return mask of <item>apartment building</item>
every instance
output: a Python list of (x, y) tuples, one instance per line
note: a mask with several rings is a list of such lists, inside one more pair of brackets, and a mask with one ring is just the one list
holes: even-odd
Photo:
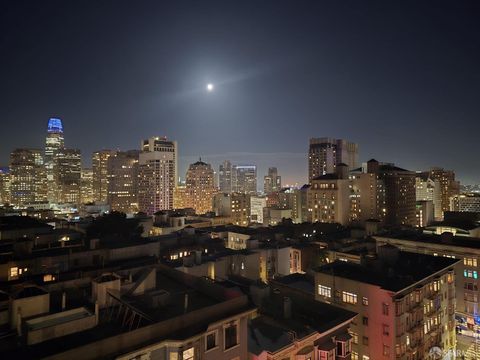
[(315, 299), (355, 312), (359, 314), (350, 331), (352, 338), (352, 360), (404, 359), (408, 360), (427, 359), (430, 349), (437, 346), (444, 351), (454, 350), (456, 345), (455, 328), (455, 276), (454, 267), (458, 260), (444, 257), (436, 257), (399, 251), (396, 247), (388, 245), (379, 247), (377, 254), (365, 257), (361, 263), (346, 261), (337, 261), (319, 268), (315, 271)]

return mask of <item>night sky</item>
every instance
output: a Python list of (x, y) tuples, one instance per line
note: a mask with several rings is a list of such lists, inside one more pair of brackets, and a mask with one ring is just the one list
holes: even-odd
[[(10, 151), (17, 147), (43, 147), (48, 117), (57, 116), (64, 120), (66, 146), (81, 149), (87, 166), (92, 151), (104, 148), (138, 149), (141, 139), (162, 134), (179, 142), (180, 168), (182, 177), (187, 165), (198, 157), (217, 166), (223, 159), (259, 165), (259, 179), (267, 166), (277, 166), (286, 183), (303, 182), (307, 179), (307, 150), (309, 137), (331, 137), (346, 138), (359, 144), (361, 162), (373, 157), (413, 170), (439, 166), (455, 170), (464, 183), (480, 183), (480, 1), (264, 1), (98, 1), (16, 1), (0, 1), (0, 164), (7, 164)], [(205, 92), (207, 82), (215, 83), (215, 92)]]

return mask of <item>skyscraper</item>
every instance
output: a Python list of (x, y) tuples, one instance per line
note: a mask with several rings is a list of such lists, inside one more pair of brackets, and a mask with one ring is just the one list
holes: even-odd
[(49, 202), (57, 202), (57, 194), (58, 194), (56, 181), (55, 158), (56, 154), (62, 149), (64, 148), (64, 140), (62, 119), (57, 118), (49, 118), (47, 129), (47, 134), (45, 146), (44, 164), (46, 171), (47, 193), (47, 198)]
[(56, 153), (55, 158), (55, 168), (57, 191), (57, 201), (61, 203), (78, 204), (80, 203), (81, 177), (81, 152), (77, 149), (67, 149), (63, 148)]
[(214, 185), (214, 171), (210, 164), (201, 161), (201, 159), (195, 163), (190, 165), (187, 171), (186, 176), (185, 192), (187, 203), (185, 207), (193, 208), (197, 214), (203, 214), (212, 211), (213, 197), (216, 192)]
[(107, 199), (113, 211), (117, 211), (127, 213), (133, 213), (138, 212), (138, 167), (140, 150), (132, 150), (131, 151), (121, 152), (120, 151), (109, 157), (107, 162), (108, 194)]
[(92, 158), (93, 182), (93, 193), (94, 201), (104, 203), (107, 201), (108, 191), (107, 164), (108, 159), (116, 152), (112, 150), (101, 150), (93, 153)]
[(335, 173), (335, 171), (337, 164), (344, 163), (351, 169), (357, 168), (358, 156), (358, 145), (354, 143), (341, 139), (325, 138), (311, 138), (309, 143), (308, 170), (309, 182), (316, 177), (330, 173)]
[(21, 207), (35, 202), (46, 201), (47, 194), (45, 170), (43, 161), (42, 150), (38, 149), (16, 149), (11, 153), (10, 160), (10, 199), (13, 206)]
[(255, 165), (234, 165), (232, 169), (233, 171), (233, 177), (232, 181), (233, 187), (233, 192), (248, 194), (257, 194), (257, 170)]
[(278, 172), (276, 167), (270, 167), (266, 176), (264, 176), (264, 192), (267, 194), (274, 192), (280, 191), (281, 189), (281, 176), (278, 175)]
[(138, 192), (139, 210), (150, 215), (160, 210), (166, 210), (173, 209), (174, 190), (177, 182), (177, 143), (174, 141), (168, 141), (166, 137), (152, 137), (142, 142), (142, 151), (139, 156), (139, 183)]
[(3, 204), (10, 203), (10, 172), (8, 167), (0, 167), (0, 205)]
[(91, 203), (94, 201), (93, 190), (93, 172), (91, 168), (82, 168), (81, 173), (81, 190), (80, 203), (82, 204), (86, 204)]
[(229, 160), (225, 160), (219, 167), (219, 186), (220, 192), (225, 193), (231, 193), (232, 191), (232, 165)]

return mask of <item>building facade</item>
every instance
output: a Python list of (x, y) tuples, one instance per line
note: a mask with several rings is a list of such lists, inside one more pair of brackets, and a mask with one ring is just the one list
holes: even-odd
[(108, 181), (107, 196), (107, 201), (113, 211), (117, 211), (127, 213), (137, 213), (139, 208), (138, 198), (139, 155), (140, 151), (134, 150), (123, 152), (119, 151), (108, 158), (107, 165), (107, 177)]
[(81, 191), (80, 202), (82, 204), (87, 204), (92, 203), (94, 202), (93, 183), (93, 172), (91, 168), (82, 168), (81, 173), (81, 188), (80, 193)]
[(440, 184), (441, 209), (442, 213), (440, 213), (436, 211), (436, 215), (442, 215), (440, 216), (436, 216), (436, 220), (443, 220), (443, 212), (450, 210), (450, 198), (459, 194), (460, 192), (460, 183), (455, 180), (455, 175), (454, 171), (450, 170), (446, 170), (442, 168), (437, 167), (433, 167), (428, 171), (424, 173), (427, 176)]
[(214, 184), (214, 172), (211, 165), (201, 161), (201, 158), (200, 160), (190, 165), (187, 171), (186, 176), (185, 191), (186, 203), (184, 207), (189, 208), (193, 208), (197, 214), (204, 214), (213, 210), (213, 197), (216, 192)]
[(95, 151), (92, 156), (93, 185), (93, 191), (94, 201), (102, 203), (106, 203), (108, 196), (108, 159), (116, 153), (112, 150), (101, 150), (99, 151)]
[(423, 235), (405, 233), (401, 234), (387, 234), (379, 236), (374, 236), (378, 246), (386, 244), (392, 245), (397, 247), (403, 251), (409, 252), (456, 259), (461, 261), (455, 266), (456, 308), (456, 313), (459, 318), (463, 318), (463, 321), (472, 331), (476, 325), (480, 325), (477, 317), (479, 309), (479, 296), (480, 280), (479, 275), (480, 271), (479, 267), (480, 263), (480, 247), (478, 243), (478, 239), (471, 239), (455, 237), (451, 238), (438, 235)]
[(139, 156), (139, 175), (138, 194), (139, 210), (151, 215), (160, 210), (168, 210), (173, 209), (173, 205), (174, 191), (178, 177), (177, 166), (177, 145), (176, 141), (170, 141), (165, 137), (152, 137), (142, 142), (142, 151)]
[(80, 197), (81, 187), (81, 173), (82, 169), (81, 162), (81, 152), (77, 149), (69, 149), (63, 148), (56, 153), (55, 160), (55, 170), (57, 189), (57, 202), (62, 203), (79, 204), (81, 199)]
[[(455, 279), (454, 266), (457, 261), (453, 259), (438, 258), (422, 255), (398, 252), (396, 247), (379, 247), (378, 252), (386, 252), (370, 262), (355, 264), (351, 262), (339, 261), (319, 268), (315, 274), (316, 299), (358, 313), (357, 320), (351, 327), (350, 333), (352, 337), (352, 359), (363, 360), (392, 359), (429, 359), (431, 348), (438, 347), (444, 354), (456, 348), (455, 324)], [(407, 261), (413, 266), (429, 266), (428, 270), (414, 271), (403, 263)]]
[(13, 206), (20, 207), (37, 202), (42, 202), (47, 200), (47, 183), (42, 151), (39, 149), (15, 149), (10, 156), (10, 200)]
[(350, 220), (350, 195), (349, 180), (345, 170), (341, 171), (344, 166), (336, 168), (337, 174), (326, 174), (312, 179), (311, 184), (307, 191), (308, 214), (308, 221), (313, 222), (339, 223), (346, 226)]
[(233, 171), (233, 192), (248, 194), (257, 194), (257, 169), (255, 165), (234, 165), (232, 169)]
[(221, 164), (219, 166), (219, 188), (220, 192), (225, 193), (231, 193), (232, 191), (233, 177), (232, 169), (232, 165), (230, 161), (226, 160)]
[(267, 194), (280, 191), (282, 187), (281, 178), (278, 174), (277, 168), (275, 167), (270, 167), (266, 176), (264, 176), (264, 193)]
[(475, 212), (480, 213), (480, 194), (476, 193), (472, 193), (468, 194), (464, 194), (456, 195), (450, 198), (450, 211), (465, 212)]
[(354, 143), (341, 139), (325, 138), (311, 138), (309, 143), (308, 166), (308, 176), (309, 182), (316, 177), (331, 173), (335, 173), (337, 164), (344, 163), (351, 169), (357, 168), (358, 158), (358, 145)]

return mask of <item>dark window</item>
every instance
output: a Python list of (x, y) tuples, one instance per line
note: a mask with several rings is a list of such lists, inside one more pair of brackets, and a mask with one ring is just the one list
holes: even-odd
[(216, 347), (216, 333), (211, 333), (207, 335), (206, 340), (206, 350), (209, 350), (215, 347)]
[(234, 324), (229, 325), (224, 329), (225, 345), (225, 349), (228, 349), (236, 345), (237, 345), (237, 326), (234, 322)]
[(369, 340), (368, 337), (364, 336), (363, 337), (363, 342), (362, 340), (363, 344), (363, 345), (367, 345), (369, 344)]
[(366, 317), (364, 316), (362, 320), (363, 325), (368, 326), (368, 317)]

